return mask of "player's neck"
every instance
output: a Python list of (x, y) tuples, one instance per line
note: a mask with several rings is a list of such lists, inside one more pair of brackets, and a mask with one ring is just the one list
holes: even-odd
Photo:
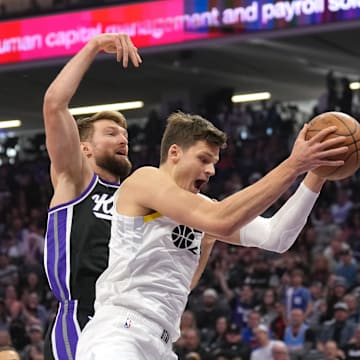
[(100, 168), (96, 168), (95, 170), (94, 168), (95, 173), (102, 179), (108, 182), (116, 183), (120, 183), (120, 177), (104, 169)]

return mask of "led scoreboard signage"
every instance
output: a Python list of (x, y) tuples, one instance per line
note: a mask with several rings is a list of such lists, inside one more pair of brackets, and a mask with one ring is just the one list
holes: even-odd
[(225, 37), (236, 34), (270, 31), (282, 31), (280, 29), (299, 28), (360, 19), (360, 0), (181, 0), (161, 0), (65, 13), (58, 15), (52, 15), (0, 22), (0, 65), (35, 60), (40, 60), (73, 55), (94, 35), (105, 32), (123, 32), (129, 34), (138, 48), (160, 46), (198, 40)]

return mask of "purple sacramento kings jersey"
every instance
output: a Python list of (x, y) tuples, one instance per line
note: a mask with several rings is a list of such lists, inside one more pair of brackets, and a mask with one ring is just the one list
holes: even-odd
[(87, 189), (78, 197), (72, 201), (49, 209), (44, 256), (44, 263), (48, 281), (52, 291), (58, 300), (59, 304), (57, 315), (48, 334), (46, 355), (46, 359), (75, 359), (75, 351), (79, 333), (93, 314), (93, 306), (95, 298), (95, 284), (97, 279), (107, 266), (109, 253), (108, 246), (110, 235), (114, 193), (120, 185), (107, 182), (94, 175)]

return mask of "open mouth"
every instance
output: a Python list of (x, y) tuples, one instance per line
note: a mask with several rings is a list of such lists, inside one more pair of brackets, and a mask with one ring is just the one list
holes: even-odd
[(197, 190), (200, 190), (201, 188), (206, 182), (205, 180), (197, 179), (199, 180), (195, 180), (194, 185)]

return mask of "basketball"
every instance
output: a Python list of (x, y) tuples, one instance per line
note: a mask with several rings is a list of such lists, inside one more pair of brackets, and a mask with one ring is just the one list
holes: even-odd
[(314, 117), (309, 123), (309, 127), (306, 136), (306, 140), (308, 140), (314, 136), (323, 129), (330, 126), (337, 126), (337, 130), (325, 138), (324, 140), (332, 138), (336, 136), (345, 136), (346, 138), (344, 142), (341, 146), (348, 146), (348, 150), (346, 153), (332, 157), (331, 160), (343, 160), (345, 161), (344, 165), (336, 167), (322, 166), (312, 170), (314, 173), (329, 180), (338, 180), (346, 178), (352, 175), (360, 166), (360, 125), (356, 119), (344, 113), (338, 112), (326, 112)]

